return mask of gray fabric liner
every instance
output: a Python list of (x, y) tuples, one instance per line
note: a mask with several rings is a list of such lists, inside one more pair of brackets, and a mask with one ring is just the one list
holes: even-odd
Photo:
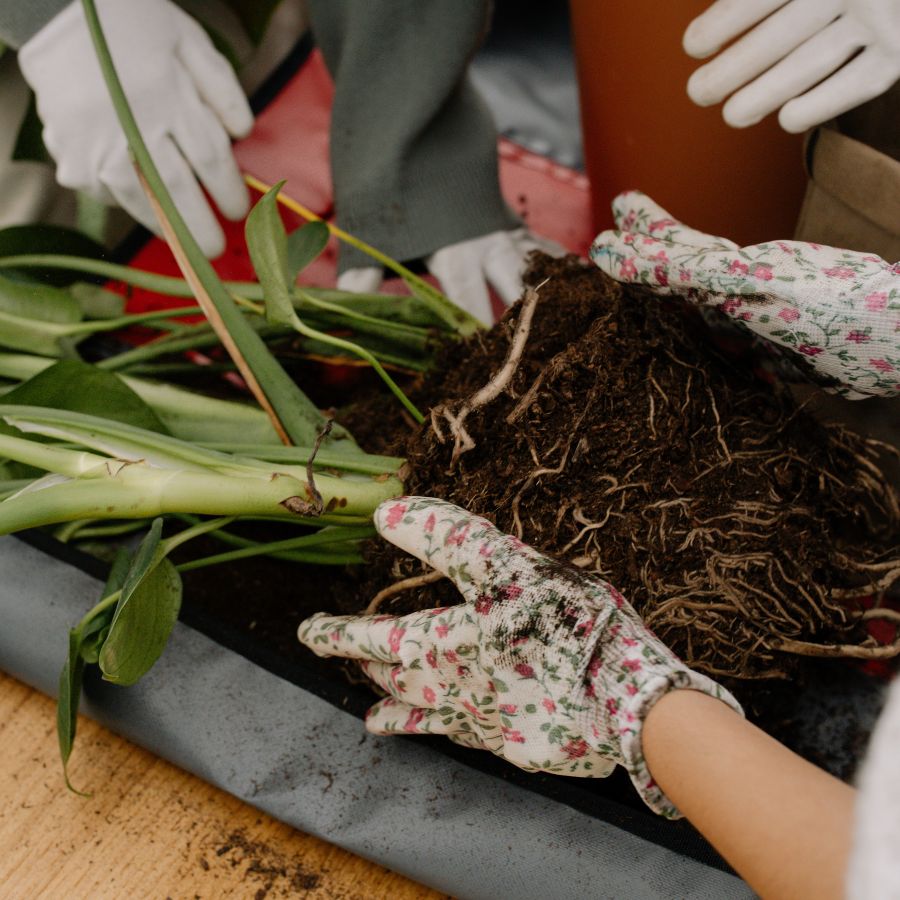
[[(558, 803), (477, 771), (413, 741), (367, 737), (358, 719), (244, 659), (180, 623), (160, 662), (139, 685), (124, 690), (93, 679), (87, 684), (83, 711), (112, 730), (279, 819), (440, 890), (464, 898), (664, 898), (724, 898), (753, 896), (740, 880)], [(97, 600), (101, 585), (96, 579), (9, 536), (0, 540), (0, 669), (52, 696), (66, 651), (67, 630)]]

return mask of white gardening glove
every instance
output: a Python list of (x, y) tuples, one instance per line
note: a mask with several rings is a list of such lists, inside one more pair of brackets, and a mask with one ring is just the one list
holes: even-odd
[[(511, 230), (503, 230), (443, 247), (425, 259), (426, 268), (439, 282), (444, 293), (458, 305), (486, 324), (494, 324), (488, 285), (492, 286), (505, 304), (509, 305), (518, 300), (523, 291), (522, 276), (528, 254), (536, 249), (557, 256), (565, 251), (553, 242), (535, 235), (524, 228)], [(374, 266), (347, 270), (338, 278), (337, 285), (338, 289), (362, 293), (378, 291), (383, 279), (383, 270)]]
[(433, 498), (407, 497), (381, 503), (373, 517), (380, 535), (452, 579), (462, 595), (463, 604), (403, 616), (314, 616), (299, 625), (299, 640), (319, 655), (359, 659), (368, 676), (390, 695), (370, 709), (365, 727), (376, 734), (444, 734), (463, 746), (487, 750), (528, 771), (545, 771), (584, 777), (606, 777), (617, 763), (625, 767), (645, 803), (665, 817), (679, 814), (652, 779), (643, 758), (641, 737), (644, 719), (655, 702), (672, 689), (691, 689), (717, 697), (741, 714), (734, 697), (710, 679), (685, 667), (645, 626), (626, 600), (608, 583), (548, 557), (457, 506)]
[[(240, 137), (250, 132), (254, 117), (229, 62), (216, 50), (201, 26), (168, 0), (97, 0), (99, 16), (122, 84), (152, 157), (194, 237), (210, 258), (224, 251), (224, 235), (200, 188), (199, 179), (225, 217), (236, 220), (245, 216), (250, 200), (232, 153), (229, 136)], [(35, 93), (46, 146), (57, 164), (57, 180), (64, 186), (84, 192), (105, 203), (120, 205), (139, 221), (156, 232), (159, 227), (130, 161), (127, 145), (102, 76), (80, 2), (71, 3), (22, 47), (18, 57), (23, 74)]]
[(733, 93), (723, 110), (725, 120), (734, 127), (750, 126), (780, 107), (779, 122), (787, 132), (801, 132), (849, 110), (887, 91), (900, 77), (900, 0), (719, 0), (688, 26), (683, 39), (685, 52), (697, 58), (706, 58), (747, 30), (751, 31), (690, 77), (687, 94), (700, 106), (714, 105)]
[(718, 309), (740, 325), (805, 362), (805, 370), (830, 389), (856, 400), (874, 395), (900, 397), (900, 263), (893, 265), (874, 255), (797, 241), (774, 241), (741, 248), (728, 239), (705, 234), (683, 225), (647, 196), (634, 190), (619, 195), (612, 204), (617, 229), (600, 233), (592, 244), (590, 256), (605, 273), (622, 282), (645, 285), (658, 294), (677, 294), (698, 305)]

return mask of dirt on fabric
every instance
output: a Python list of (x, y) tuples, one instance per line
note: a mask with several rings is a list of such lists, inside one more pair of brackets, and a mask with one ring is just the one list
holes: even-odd
[[(441, 406), (454, 413), (502, 368), (522, 307), (517, 303), (493, 329), (447, 349), (434, 372), (407, 389), (415, 403), (433, 414), (416, 428), (392, 397), (372, 392), (340, 417), (367, 451), (405, 456), (404, 483), (407, 493), (440, 497), (489, 518), (498, 528), (617, 586), (661, 638), (689, 665), (724, 681), (774, 733), (784, 736), (791, 723), (781, 687), (799, 678), (812, 656), (872, 658), (881, 652), (869, 634), (871, 598), (900, 577), (900, 503), (882, 468), (890, 448), (834, 425), (823, 425), (800, 409), (788, 391), (766, 383), (717, 346), (704, 319), (685, 303), (615, 282), (575, 257), (559, 260), (535, 257), (527, 281), (541, 288), (524, 351), (508, 385), (495, 399), (470, 413), (464, 424), (474, 446), (453, 461), (453, 436)], [(379, 540), (366, 549), (368, 565), (344, 572), (291, 566), (268, 560), (206, 570), (201, 579), (186, 579), (186, 597), (254, 632), (288, 655), (303, 653), (295, 638), (298, 621), (315, 611), (358, 612), (382, 589), (423, 572), (421, 564)], [(451, 583), (443, 581), (386, 598), (380, 611), (395, 613), (460, 602)], [(215, 586), (238, 575), (253, 580), (260, 603), (230, 602)], [(881, 641), (896, 639), (896, 615), (879, 623)]]

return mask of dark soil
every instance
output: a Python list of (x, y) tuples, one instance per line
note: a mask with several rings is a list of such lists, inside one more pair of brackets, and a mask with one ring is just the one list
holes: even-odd
[[(529, 280), (544, 282), (525, 352), (507, 391), (465, 420), (475, 446), (451, 467), (452, 442), (444, 418), (436, 417), (445, 438), (442, 444), (430, 423), (414, 429), (392, 398), (371, 392), (342, 418), (368, 451), (401, 454), (410, 462), (404, 481), (408, 492), (443, 497), (489, 518), (501, 529), (616, 585), (655, 630), (689, 664), (725, 681), (770, 731), (787, 738), (795, 726), (787, 684), (804, 680), (809, 658), (783, 651), (811, 644), (862, 647), (863, 657), (873, 649), (856, 596), (867, 593), (899, 555), (897, 495), (881, 475), (878, 446), (838, 427), (821, 425), (796, 407), (789, 394), (760, 381), (717, 349), (703, 320), (688, 307), (634, 287), (623, 288), (574, 258), (556, 260), (537, 258)], [(313, 611), (358, 612), (384, 586), (422, 571), (419, 564), (380, 542), (369, 548), (370, 566), (352, 571), (298, 567), (262, 560), (188, 574), (186, 600), (256, 635), (290, 658), (309, 655), (296, 643), (296, 625)], [(444, 403), (453, 411), (492, 378), (506, 356), (519, 310), (514, 306), (496, 328), (448, 351), (435, 372), (408, 389), (421, 409)], [(382, 609), (398, 613), (459, 600), (451, 584), (442, 583), (392, 597)], [(322, 661), (322, 671), (341, 677), (333, 661)]]
[[(735, 366), (715, 348), (705, 322), (680, 302), (666, 301), (639, 288), (624, 288), (578, 260), (537, 259), (529, 280), (544, 282), (524, 355), (506, 392), (465, 420), (475, 446), (452, 466), (452, 442), (442, 415), (391, 449), (409, 461), (407, 492), (442, 497), (490, 518), (500, 528), (615, 584), (661, 637), (690, 665), (718, 677), (781, 678), (791, 673), (796, 656), (779, 651), (788, 642), (859, 645), (868, 639), (852, 596), (870, 593), (885, 560), (899, 557), (897, 497), (878, 469), (879, 448), (838, 427), (821, 425), (796, 407), (789, 394), (757, 380), (746, 365)], [(453, 348), (428, 390), (453, 410), (490, 380), (505, 358), (518, 311), (513, 308), (499, 326), (466, 346)], [(383, 574), (371, 589), (422, 571), (419, 564), (381, 544), (371, 554)], [(454, 600), (452, 588), (445, 583), (391, 600), (385, 610), (402, 611)]]

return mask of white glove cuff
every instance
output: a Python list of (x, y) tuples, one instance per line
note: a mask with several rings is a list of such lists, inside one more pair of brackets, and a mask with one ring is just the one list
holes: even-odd
[(621, 737), (621, 751), (624, 765), (636, 789), (644, 801), (653, 811), (666, 818), (677, 819), (683, 816), (653, 779), (644, 758), (642, 744), (642, 728), (647, 715), (655, 703), (671, 690), (676, 689), (694, 690), (708, 695), (725, 703), (739, 715), (744, 716), (743, 709), (731, 693), (706, 676), (688, 669), (681, 669), (665, 674), (657, 675), (644, 684), (628, 705), (626, 719), (637, 724)]

